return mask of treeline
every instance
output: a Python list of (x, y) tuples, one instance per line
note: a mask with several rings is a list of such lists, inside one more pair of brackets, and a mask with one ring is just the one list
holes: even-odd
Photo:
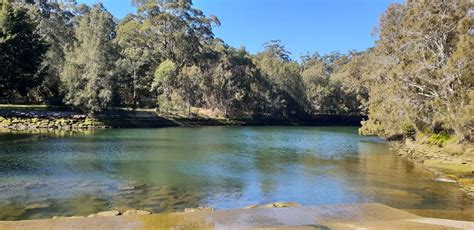
[(353, 57), (359, 57), (360, 53), (345, 55), (334, 53), (324, 56), (314, 55), (305, 57), (301, 64), (289, 58), (289, 53), (279, 41), (269, 41), (261, 53), (252, 56), (243, 48), (237, 49), (229, 46), (213, 35), (212, 28), (220, 24), (217, 17), (204, 15), (202, 11), (193, 8), (191, 0), (173, 1), (133, 1), (138, 11), (118, 21), (100, 3), (93, 6), (79, 5), (72, 1), (39, 1), (35, 3), (3, 3), (1, 18), (2, 80), (0, 85), (3, 98), (12, 101), (22, 98), (34, 103), (65, 104), (90, 112), (95, 112), (109, 106), (158, 108), (163, 111), (187, 111), (192, 107), (220, 110), (226, 115), (263, 115), (284, 117), (299, 116), (316, 113), (327, 114), (362, 114), (355, 90), (341, 88), (342, 82), (332, 80), (331, 75), (341, 70)]
[(308, 54), (298, 62), (289, 58), (290, 54), (278, 40), (265, 43), (263, 51), (254, 55), (241, 48), (232, 48), (213, 34), (213, 27), (221, 25), (217, 17), (205, 15), (201, 10), (194, 8), (191, 0), (133, 0), (136, 12), (120, 20), (115, 19), (101, 4), (90, 6), (77, 4), (73, 1), (20, 1), (2, 0), (0, 20), (0, 97), (7, 102), (23, 100), (33, 103), (64, 104), (93, 113), (108, 107), (155, 108), (163, 112), (191, 112), (191, 107), (219, 111), (226, 116), (266, 116), (295, 119), (316, 114), (346, 114), (369, 115), (370, 119), (364, 122), (363, 133), (390, 136), (400, 135), (414, 138), (417, 133), (454, 133), (460, 140), (469, 139), (473, 120), (473, 85), (472, 18), (471, 3), (467, 0), (408, 0), (405, 4), (393, 4), (381, 17), (376, 46), (365, 51), (343, 54), (336, 52), (324, 55)]

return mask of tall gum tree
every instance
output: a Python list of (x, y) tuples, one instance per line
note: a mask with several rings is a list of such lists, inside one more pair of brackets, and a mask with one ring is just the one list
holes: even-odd
[(104, 8), (102, 4), (97, 4), (90, 8), (86, 6), (81, 6), (84, 13), (80, 16), (78, 25), (75, 31), (76, 40), (73, 46), (66, 53), (66, 59), (64, 69), (61, 75), (61, 78), (65, 93), (65, 102), (90, 113), (100, 111), (107, 106), (111, 99), (112, 95), (112, 78), (114, 74), (117, 58), (117, 47), (113, 41), (115, 34), (115, 22), (112, 15)]
[(467, 114), (473, 115), (467, 110), (469, 102), (468, 92), (472, 90), (472, 83), (466, 80), (470, 66), (468, 56), (463, 55), (472, 52), (472, 47), (463, 46), (467, 51), (458, 50), (465, 39), (468, 30), (459, 33), (460, 24), (466, 24), (466, 19), (470, 3), (464, 0), (454, 1), (445, 0), (421, 1), (408, 0), (405, 4), (398, 4), (391, 6), (381, 18), (379, 38), (375, 50), (378, 59), (374, 63), (377, 69), (372, 71), (375, 81), (371, 88), (369, 113), (371, 119), (364, 124), (365, 128), (372, 126), (376, 133), (388, 135), (399, 134), (412, 128), (419, 132), (431, 131), (453, 133), (461, 140), (465, 138), (467, 131), (472, 129), (465, 118)]
[(42, 81), (41, 77), (37, 73), (48, 47), (37, 31), (37, 24), (30, 16), (27, 9), (20, 5), (16, 5), (7, 0), (3, 0), (1, 5), (0, 18), (0, 96), (5, 97), (23, 97), (28, 95), (31, 89), (37, 85)]

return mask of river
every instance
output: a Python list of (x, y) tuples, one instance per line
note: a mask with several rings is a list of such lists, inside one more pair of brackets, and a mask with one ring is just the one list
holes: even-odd
[(308, 205), (364, 203), (378, 202), (400, 209), (470, 211), (474, 205), (454, 184), (435, 182), (432, 174), (411, 162), (395, 156), (383, 139), (359, 136), (356, 127), (203, 127), (198, 128), (120, 129), (101, 130), (90, 133), (60, 136), (50, 135), (0, 135), (0, 220), (11, 220), (47, 218), (54, 216), (68, 216), (87, 215), (106, 210), (142, 209), (157, 212), (181, 211), (189, 207), (213, 207), (217, 209), (230, 209), (282, 201), (290, 201)]

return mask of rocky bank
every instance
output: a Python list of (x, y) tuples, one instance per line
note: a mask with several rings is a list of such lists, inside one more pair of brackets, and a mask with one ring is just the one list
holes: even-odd
[(430, 171), (434, 172), (437, 177), (435, 180), (440, 182), (449, 183), (457, 183), (463, 191), (464, 191), (468, 194), (470, 198), (474, 200), (474, 145), (470, 143), (460, 144), (452, 144), (444, 146), (430, 145), (413, 141), (407, 140), (403, 142), (393, 142), (392, 145), (400, 156), (408, 158), (421, 164)]
[(83, 130), (101, 128), (108, 128), (96, 119), (89, 117), (86, 115), (73, 112), (61, 112), (39, 111), (31, 111), (27, 112), (19, 111), (0, 111), (0, 128), (18, 131), (40, 129), (69, 130)]

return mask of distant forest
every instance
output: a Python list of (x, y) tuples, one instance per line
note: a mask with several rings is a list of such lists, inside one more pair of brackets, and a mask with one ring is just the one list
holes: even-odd
[(455, 136), (459, 141), (469, 140), (472, 135), (474, 116), (473, 26), (474, 12), (472, 0), (408, 0), (402, 4), (393, 4), (382, 15), (374, 33), (377, 37), (376, 46), (365, 51), (335, 52), (323, 55), (316, 53), (308, 54), (297, 61), (292, 59), (282, 43), (277, 40), (266, 42), (262, 51), (254, 55), (241, 48), (231, 47), (213, 34), (213, 27), (221, 25), (217, 17), (205, 15), (201, 10), (194, 8), (191, 0), (133, 0), (136, 12), (118, 20), (101, 4), (90, 6), (70, 1), (45, 0), (29, 1), (0, 0), (0, 102), (5, 103), (19, 103), (65, 105), (93, 114), (109, 107), (156, 108), (161, 112), (189, 112), (194, 108), (219, 111), (225, 116), (296, 118), (319, 114), (350, 115), (368, 115), (369, 119), (363, 122), (362, 133), (385, 136), (400, 135), (413, 138), (420, 133)]

